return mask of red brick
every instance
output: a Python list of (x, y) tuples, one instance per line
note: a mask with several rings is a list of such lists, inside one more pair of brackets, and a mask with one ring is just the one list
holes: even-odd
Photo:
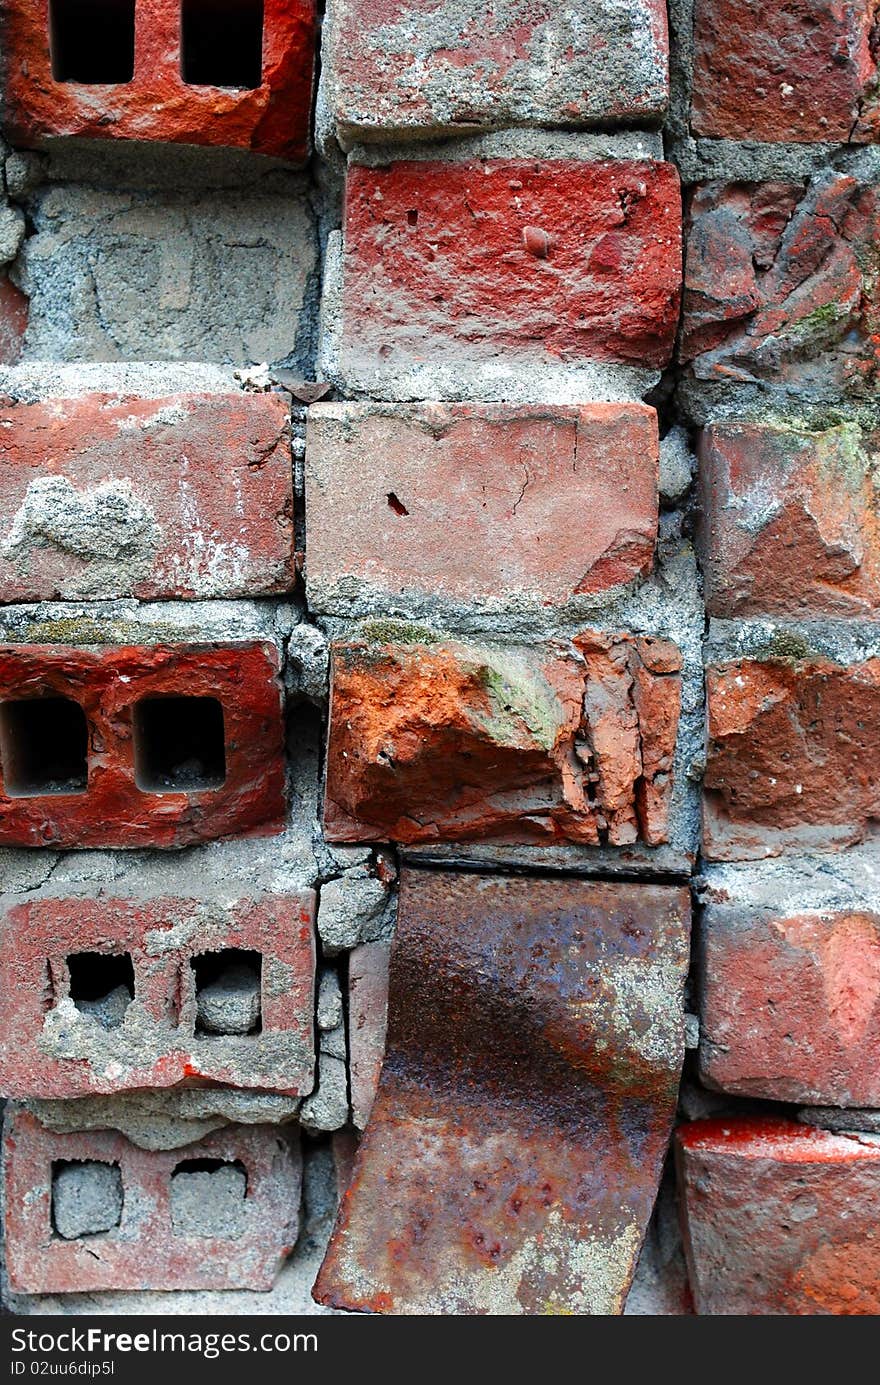
[[(97, 900), (71, 897), (28, 900), (8, 908), (0, 921), (0, 985), (7, 997), (6, 1020), (0, 1040), (0, 1092), (10, 1096), (67, 1098), (145, 1088), (164, 1088), (193, 1079), (308, 1096), (314, 1077), (314, 893), (307, 890), (299, 895), (227, 900), (101, 898)], [(261, 953), (260, 1033), (223, 1035), (196, 1033), (196, 976), (190, 961), (225, 948)], [(107, 1029), (73, 1005), (68, 957), (85, 952), (130, 957), (134, 975), (134, 995), (120, 1026)]]
[(328, 8), (324, 42), (322, 79), (330, 112), (345, 139), (401, 137), (431, 131), (514, 125), (572, 126), (657, 117), (665, 111), (668, 93), (668, 32), (665, 6), (658, 0), (628, 0), (623, 8), (603, 0), (589, 6), (565, 7), (542, 0), (525, 10), (514, 0), (501, 0), (479, 11), (457, 0), (335, 0)]
[(387, 1018), (390, 944), (378, 942), (359, 945), (349, 955), (348, 980), (349, 1071), (352, 1118), (354, 1124), (360, 1131), (366, 1127), (378, 1085), (385, 1049)]
[[(270, 1289), (282, 1262), (296, 1241), (299, 1224), (301, 1169), (299, 1149), (293, 1137), (270, 1126), (231, 1126), (190, 1145), (169, 1151), (149, 1152), (132, 1145), (123, 1135), (109, 1130), (62, 1134), (46, 1131), (30, 1113), (18, 1109), (4, 1126), (5, 1234), (8, 1279), (13, 1292), (43, 1294), (108, 1290), (181, 1289)], [(185, 1234), (173, 1230), (170, 1183), (179, 1164), (201, 1160), (235, 1161), (245, 1168), (248, 1191), (242, 1205), (242, 1222), (235, 1235)], [(119, 1165), (124, 1200), (120, 1224), (106, 1233), (65, 1240), (55, 1232), (52, 1220), (52, 1164), (56, 1161), (98, 1161)]]
[(694, 77), (692, 127), (698, 135), (736, 140), (870, 142), (880, 134), (880, 107), (877, 102), (877, 62), (876, 27), (880, 19), (877, 0), (786, 0), (786, 4), (768, 5), (759, 0), (696, 0), (694, 19)]
[(695, 192), (689, 214), (681, 353), (697, 380), (732, 382), (764, 381), (775, 386), (791, 386), (838, 402), (841, 392), (875, 398), (880, 362), (880, 282), (872, 269), (874, 249), (880, 236), (880, 199), (877, 186), (840, 174), (810, 183), (706, 184)]
[(591, 845), (659, 844), (667, 840), (680, 702), (680, 651), (666, 640), (638, 639), (626, 634), (586, 631), (570, 645), (496, 651), (437, 637), (425, 643), (337, 642), (333, 645), (331, 703), (324, 824), (330, 840), (424, 842), (491, 838), (511, 842), (573, 841)]
[(709, 614), (725, 617), (766, 613), (806, 617), (871, 615), (880, 608), (880, 497), (873, 477), (880, 460), (880, 432), (865, 432), (853, 423), (810, 432), (794, 427), (734, 422), (713, 424), (703, 433), (699, 449), (702, 523), (700, 539)]
[(677, 322), (680, 290), (680, 199), (677, 173), (671, 164), (648, 160), (590, 162), (555, 158), (541, 159), (492, 158), (467, 162), (401, 161), (382, 167), (350, 166), (346, 186), (340, 357), (400, 369), (429, 359), (434, 367), (452, 362), (478, 369), (480, 362), (503, 355), (510, 364), (574, 363), (589, 359), (663, 366), (670, 357)]
[[(38, 777), (18, 775), (10, 793), (10, 753), (38, 749), (39, 734), (21, 736), (13, 725), (0, 746), (4, 787), (0, 791), (0, 845), (80, 847), (176, 847), (227, 835), (261, 835), (281, 831), (285, 815), (285, 769), (278, 651), (269, 644), (248, 643), (226, 646), (184, 645), (96, 648), (32, 645), (0, 646), (0, 704), (46, 698), (65, 698), (81, 706), (88, 730), (87, 789), (40, 791), (44, 784), (77, 783), (69, 774), (52, 778), (52, 764), (41, 763)], [(214, 788), (210, 773), (201, 779), (205, 787), (173, 787), (149, 772), (141, 777), (147, 787), (139, 788), (135, 774), (134, 707), (143, 700), (170, 697), (209, 698), (221, 703), (226, 778)], [(63, 749), (69, 751), (72, 738), (65, 737)]]
[(866, 911), (838, 910), (752, 912), (737, 908), (735, 898), (727, 907), (708, 907), (704, 920), (703, 943), (700, 1065), (705, 1082), (726, 1091), (779, 1101), (865, 1107), (880, 1106), (880, 1082), (875, 1055), (880, 1045), (880, 915)]
[(855, 1136), (831, 1134), (781, 1118), (742, 1118), (698, 1121), (678, 1129), (677, 1146), (686, 1253), (698, 1313), (710, 1315), (878, 1315), (880, 1305), (880, 1148)]
[(0, 602), (130, 596), (141, 598), (266, 595), (289, 590), (294, 585), (292, 473), (289, 436), (289, 406), (280, 394), (178, 395), (157, 399), (96, 395), (0, 408), (0, 510), (8, 518), (0, 559)]
[[(463, 601), (532, 598), (542, 604), (560, 604), (575, 595), (599, 592), (645, 575), (651, 568), (657, 531), (659, 446), (655, 411), (639, 404), (596, 404), (567, 407), (435, 404), (412, 406), (320, 404), (310, 409), (307, 442), (308, 588), (311, 607), (331, 610), (345, 602), (347, 594), (399, 593), (408, 589)], [(571, 513), (590, 514), (589, 526), (571, 525)]]
[(0, 276), (0, 364), (9, 365), (17, 363), (22, 353), (24, 336), (27, 328), (29, 317), (29, 301), (25, 294), (20, 290), (5, 276)]
[(880, 657), (847, 667), (821, 656), (769, 658), (727, 661), (708, 668), (707, 679), (709, 749), (704, 788), (704, 849), (709, 859), (734, 860), (774, 855), (787, 848), (837, 849), (863, 840), (880, 814), (880, 786), (875, 767), (876, 747), (880, 738)]
[(133, 79), (99, 83), (55, 80), (50, 56), (48, 0), (2, 0), (2, 35), (6, 69), (6, 133), (15, 144), (34, 145), (45, 137), (65, 135), (236, 147), (297, 161), (307, 157), (316, 21), (315, 0), (264, 0), (261, 82), (253, 88), (237, 85), (187, 84), (182, 77), (181, 7), (177, 0), (136, 0)]

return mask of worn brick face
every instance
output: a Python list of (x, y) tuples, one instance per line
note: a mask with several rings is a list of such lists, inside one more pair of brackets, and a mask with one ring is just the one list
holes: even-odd
[(711, 615), (727, 617), (773, 614), (805, 617), (873, 615), (880, 606), (880, 497), (874, 476), (880, 460), (880, 433), (849, 422), (814, 431), (765, 423), (721, 422), (704, 429), (700, 445), (701, 544), (707, 607)]
[(603, 0), (591, 5), (556, 5), (543, 0), (526, 10), (513, 0), (475, 6), (454, 0), (334, 0), (328, 7), (323, 76), (330, 112), (344, 138), (402, 138), (426, 132), (512, 125), (574, 125), (657, 118), (665, 109), (668, 91), (668, 33), (665, 7), (656, 0), (630, 0), (622, 6)]
[(680, 651), (668, 641), (588, 630), (577, 637), (573, 646), (497, 651), (451, 640), (395, 645), (337, 641), (333, 647), (332, 686), (324, 825), (334, 841), (392, 840), (407, 843), (492, 838), (514, 842), (571, 841), (592, 845), (660, 844), (668, 839), (672, 770), (680, 712)]
[(710, 906), (705, 915), (702, 940), (701, 1069), (706, 1082), (729, 1092), (779, 1101), (872, 1107), (880, 1106), (880, 1078), (874, 1058), (880, 1038), (880, 915), (867, 911), (846, 910), (747, 912), (733, 900), (724, 907)]
[(400, 161), (385, 167), (349, 166), (346, 189), (340, 358), (368, 367), (381, 361), (384, 369), (416, 363), (429, 353), (434, 363), (469, 362), (474, 366), (503, 352), (509, 361), (537, 367), (549, 361), (573, 363), (586, 359), (660, 366), (669, 359), (677, 320), (680, 283), (680, 203), (677, 173), (663, 162), (492, 158), (468, 162)]
[[(51, 897), (8, 906), (0, 922), (0, 984), (9, 998), (0, 1040), (0, 1091), (9, 1096), (68, 1098), (149, 1087), (168, 1087), (192, 1079), (303, 1096), (311, 1092), (314, 1070), (314, 894), (222, 900)], [(257, 955), (258, 1032), (238, 1033), (233, 1015), (229, 1032), (210, 1032), (202, 1026), (199, 996), (202, 965), (223, 964), (228, 977), (226, 1007), (237, 961), (229, 952)], [(131, 960), (130, 999), (121, 1015), (112, 1014), (104, 992), (117, 996), (115, 977), (103, 981), (97, 969), (106, 958)], [(217, 992), (216, 965), (205, 978)]]
[(764, 141), (869, 142), (880, 134), (880, 106), (877, 101), (877, 27), (879, 11), (875, 0), (788, 0), (785, 4), (766, 5), (760, 0), (697, 0), (694, 12), (695, 55), (692, 124), (695, 133), (715, 138)]
[(709, 758), (704, 784), (704, 845), (711, 859), (732, 860), (774, 855), (788, 847), (838, 849), (863, 840), (880, 814), (880, 781), (876, 773), (875, 749), (880, 735), (880, 658), (848, 666), (820, 657), (733, 660), (710, 667), (707, 674)]
[[(278, 652), (273, 646), (255, 643), (229, 646), (148, 646), (99, 649), (33, 645), (0, 647), (0, 759), (4, 784), (0, 793), (0, 842), (4, 845), (83, 847), (178, 847), (216, 837), (279, 832), (285, 813), (285, 771)], [(198, 705), (175, 703), (162, 718), (164, 699), (203, 699)], [(138, 707), (146, 704), (152, 711), (137, 731)], [(39, 703), (47, 698), (56, 700), (41, 721)], [(47, 742), (45, 736), (64, 712), (64, 722)], [(184, 717), (187, 730), (181, 741), (176, 729)]]
[[(296, 1136), (269, 1126), (233, 1126), (179, 1149), (149, 1152), (132, 1145), (122, 1134), (108, 1130), (63, 1134), (46, 1131), (31, 1113), (19, 1109), (6, 1119), (3, 1132), (4, 1226), (8, 1276), (13, 1292), (40, 1294), (143, 1289), (270, 1289), (282, 1262), (296, 1241), (299, 1224), (301, 1162)], [(65, 1239), (54, 1229), (52, 1207), (53, 1163), (91, 1161), (118, 1166), (123, 1196), (120, 1222), (105, 1232)], [(197, 1197), (188, 1198), (187, 1218), (175, 1217), (174, 1172), (196, 1160), (237, 1165), (246, 1180), (246, 1197), (215, 1203), (206, 1189), (200, 1217)]]
[[(575, 596), (600, 593), (645, 575), (651, 568), (657, 529), (658, 436), (655, 411), (641, 405), (596, 404), (565, 408), (500, 405), (425, 405), (317, 404), (310, 409), (307, 441), (308, 595), (315, 610), (340, 610), (373, 597), (380, 601), (403, 591), (425, 592), (454, 601), (512, 604), (527, 598), (543, 606), (561, 604)], [(591, 516), (589, 525), (571, 525), (572, 512)]]
[(134, 35), (119, 33), (95, 17), (91, 33), (82, 14), (78, 21), (79, 34), (100, 57), (86, 61), (76, 51), (75, 34), (57, 34), (54, 55), (50, 55), (48, 0), (4, 0), (2, 15), (7, 130), (16, 143), (28, 146), (47, 136), (72, 135), (229, 146), (301, 161), (307, 156), (316, 20), (315, 0), (263, 0), (261, 32), (238, 32), (227, 13), (231, 47), (218, 65), (187, 69), (188, 55), (200, 46), (196, 34), (189, 50), (181, 40), (181, 7), (176, 0), (139, 0), (134, 7)]
[(177, 395), (154, 399), (97, 395), (0, 408), (0, 507), (6, 528), (0, 543), (0, 600), (9, 602), (98, 597), (198, 598), (268, 595), (289, 590), (294, 583), (292, 474), (287, 401), (277, 394)]
[(777, 1118), (734, 1118), (695, 1122), (680, 1128), (676, 1137), (686, 1250), (691, 1286), (699, 1313), (725, 1315), (876, 1315), (880, 1310), (880, 1232), (880, 1152), (875, 1144), (862, 1142), (857, 1135), (836, 1135)]
[(827, 173), (810, 182), (708, 183), (697, 189), (691, 203), (688, 228), (681, 353), (697, 381), (734, 383), (763, 382), (835, 401), (842, 394), (874, 398), (880, 361), (880, 306), (875, 248), (880, 234), (880, 202), (876, 186), (849, 175)]

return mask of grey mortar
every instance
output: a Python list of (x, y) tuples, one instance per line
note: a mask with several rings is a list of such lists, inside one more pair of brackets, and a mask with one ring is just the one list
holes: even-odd
[(54, 1227), (58, 1235), (68, 1241), (109, 1231), (120, 1223), (123, 1207), (123, 1192), (121, 1174), (118, 1166), (96, 1161), (76, 1161), (62, 1166), (54, 1175), (52, 1185), (52, 1214)]
[(235, 1239), (242, 1237), (246, 1222), (245, 1198), (247, 1187), (247, 1178), (244, 1170), (229, 1164), (212, 1171), (174, 1171), (170, 1181), (170, 1198), (172, 1229), (175, 1236), (208, 1238)]

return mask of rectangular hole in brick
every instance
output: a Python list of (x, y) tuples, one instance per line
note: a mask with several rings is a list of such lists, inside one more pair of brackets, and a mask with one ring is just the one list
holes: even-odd
[(55, 1236), (67, 1240), (75, 1240), (107, 1233), (120, 1225), (124, 1203), (124, 1197), (121, 1173), (119, 1164), (92, 1160), (73, 1160), (52, 1162), (52, 1188), (51, 1205), (52, 1227)]
[(246, 1167), (240, 1162), (215, 1159), (194, 1159), (183, 1161), (176, 1166), (171, 1177), (171, 1206), (173, 1235), (221, 1239), (236, 1239), (244, 1233), (248, 1179)]
[(126, 1010), (134, 997), (134, 972), (131, 954), (106, 954), (92, 951), (69, 955), (66, 959), (70, 985), (70, 996), (79, 1012), (92, 1016), (104, 1029), (116, 1028), (122, 1024)]
[(135, 0), (49, 0), (49, 31), (52, 74), (55, 81), (95, 85), (125, 84), (133, 80), (135, 47)]
[(83, 709), (73, 700), (60, 697), (44, 697), (0, 703), (0, 750), (6, 794), (13, 797), (82, 793), (86, 790), (88, 777), (88, 727)]
[(204, 1036), (237, 1035), (254, 1035), (262, 1032), (261, 997), (262, 956), (260, 952), (231, 948), (197, 955), (191, 959), (196, 995), (196, 1034)]
[(181, 0), (181, 74), (186, 84), (254, 90), (262, 84), (263, 0)]
[(146, 699), (135, 705), (133, 716), (135, 777), (138, 788), (145, 792), (190, 792), (214, 789), (224, 785), (226, 770), (223, 711), (221, 704), (214, 698), (169, 696)]

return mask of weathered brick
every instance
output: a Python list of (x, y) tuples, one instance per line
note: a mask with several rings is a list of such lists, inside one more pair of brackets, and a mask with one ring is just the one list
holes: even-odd
[(694, 15), (694, 75), (692, 126), (696, 133), (715, 138), (764, 141), (870, 142), (880, 134), (876, 34), (880, 16), (876, 0), (788, 0), (785, 4), (767, 5), (758, 0), (696, 0)]
[(678, 317), (681, 265), (679, 184), (673, 165), (656, 160), (488, 157), (461, 161), (402, 160), (383, 166), (349, 165), (346, 189), (340, 299), (334, 351), (338, 374), (407, 373), (429, 360), (432, 371), (455, 366), (473, 373), (488, 363), (529, 371), (592, 360), (660, 367), (669, 360)]
[(246, 643), (225, 646), (169, 645), (100, 648), (34, 645), (0, 645), (0, 761), (4, 783), (0, 795), (0, 844), (36, 846), (178, 847), (220, 836), (280, 832), (285, 816), (285, 771), (278, 649), (268, 644)]
[(707, 670), (709, 744), (704, 790), (704, 848), (709, 859), (733, 860), (771, 855), (790, 847), (836, 849), (863, 840), (880, 814), (880, 786), (875, 767), (875, 753), (880, 735), (880, 657), (849, 665), (801, 650), (796, 639), (789, 654), (782, 654), (783, 636), (778, 655), (720, 661)]
[[(107, 8), (57, 5), (50, 50), (49, 0), (5, 0), (0, 13), (5, 63), (5, 100), (7, 132), (16, 144), (31, 145), (48, 136), (72, 135), (239, 147), (298, 161), (307, 156), (316, 24), (315, 0), (264, 0), (263, 5), (226, 9), (221, 17), (197, 0), (181, 5), (175, 0), (145, 0), (114, 6), (119, 18), (110, 25)], [(217, 26), (223, 26), (223, 41), (218, 42)]]
[(361, 1131), (366, 1127), (375, 1097), (384, 1055), (387, 1024), (388, 984), (390, 944), (380, 942), (359, 945), (349, 955), (348, 980), (349, 1071), (352, 1117), (353, 1124)]
[[(270, 1126), (232, 1126), (181, 1149), (148, 1152), (130, 1143), (122, 1134), (107, 1130), (60, 1134), (45, 1130), (31, 1113), (17, 1109), (5, 1120), (3, 1141), (5, 1250), (10, 1287), (15, 1292), (36, 1294), (145, 1289), (270, 1289), (280, 1266), (296, 1241), (299, 1225), (301, 1163), (296, 1137)], [(123, 1202), (119, 1222), (106, 1231), (64, 1239), (53, 1216), (53, 1175), (60, 1166), (81, 1161), (118, 1167)]]
[(667, 640), (596, 631), (583, 631), (572, 643), (500, 651), (436, 637), (409, 639), (404, 625), (400, 643), (360, 640), (334, 642), (324, 822), (328, 837), (335, 841), (391, 840), (410, 843), (488, 838), (514, 842), (573, 841), (591, 845), (659, 844), (668, 840), (674, 757), (679, 722), (681, 653)]
[(695, 191), (689, 213), (681, 353), (697, 380), (746, 383), (760, 381), (838, 402), (841, 392), (875, 397), (880, 359), (880, 281), (874, 267), (876, 242), (880, 239), (880, 199), (877, 187), (849, 175), (828, 173), (808, 183), (707, 183)]
[(688, 895), (684, 889), (560, 879), (403, 870), (397, 932), (392, 943), (387, 1053), (369, 1125), (359, 1148), (353, 1177), (314, 1294), (335, 1307), (391, 1313), (620, 1313), (657, 1190), (672, 1118), (683, 1051), (682, 996), (687, 965)]
[(23, 340), (28, 325), (29, 315), (29, 300), (25, 294), (5, 276), (0, 276), (0, 364), (5, 365), (15, 364), (21, 356)]
[[(8, 906), (0, 919), (0, 985), (7, 997), (6, 1018), (0, 1038), (0, 1093), (20, 1097), (72, 1097), (169, 1086), (192, 1079), (307, 1096), (314, 1076), (314, 893), (306, 890), (299, 895), (233, 899), (39, 898)], [(256, 1024), (247, 1024), (256, 1008)]]
[(704, 913), (702, 934), (701, 1029), (700, 1062), (703, 1079), (710, 1085), (733, 1093), (789, 1102), (872, 1107), (880, 1105), (880, 1077), (874, 1055), (880, 1042), (880, 913), (863, 910), (801, 910), (784, 907), (752, 911), (733, 899), (727, 905), (710, 904)]
[(854, 421), (811, 432), (798, 427), (733, 421), (714, 423), (703, 432), (700, 444), (701, 553), (709, 614), (726, 617), (767, 613), (794, 616), (853, 616), (871, 614), (880, 609), (880, 497), (874, 477), (880, 461), (880, 432), (864, 430)]
[[(310, 409), (306, 453), (307, 587), (313, 609), (335, 611), (374, 599), (377, 605), (407, 590), (461, 602), (561, 604), (577, 595), (595, 594), (645, 575), (651, 568), (657, 529), (659, 446), (655, 411), (638, 404), (595, 404), (570, 407), (491, 405), (427, 405), (317, 404)], [(572, 513), (590, 514), (589, 525), (570, 524)]]
[(857, 1137), (816, 1130), (783, 1118), (740, 1118), (698, 1121), (679, 1129), (676, 1140), (686, 1253), (698, 1313), (710, 1315), (876, 1315), (880, 1310), (880, 1148)]
[(7, 519), (0, 547), (0, 602), (130, 596), (141, 598), (267, 595), (291, 589), (294, 582), (292, 473), (289, 438), (289, 407), (282, 395), (182, 395), (153, 399), (98, 395), (0, 407), (0, 510)]
[(589, 5), (560, 6), (544, 0), (526, 10), (514, 0), (478, 7), (455, 0), (331, 0), (325, 24), (322, 77), (327, 105), (342, 140), (410, 137), (417, 134), (514, 125), (573, 126), (656, 119), (664, 113), (668, 94), (668, 31), (665, 7), (657, 0), (628, 0), (624, 6), (605, 0)]

